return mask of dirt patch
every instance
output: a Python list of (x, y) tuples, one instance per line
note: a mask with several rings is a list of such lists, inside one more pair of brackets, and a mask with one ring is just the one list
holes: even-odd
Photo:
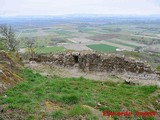
[(42, 106), (43, 106), (44, 111), (48, 113), (52, 113), (51, 112), (60, 110), (64, 107), (60, 105), (56, 102), (52, 101), (45, 101)]

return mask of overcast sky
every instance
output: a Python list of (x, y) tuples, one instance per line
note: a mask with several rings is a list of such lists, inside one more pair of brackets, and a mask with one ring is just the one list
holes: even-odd
[(54, 15), (73, 14), (114, 14), (133, 15), (145, 15), (160, 14), (160, 0), (0, 0), (0, 16), (8, 16), (27, 15)]

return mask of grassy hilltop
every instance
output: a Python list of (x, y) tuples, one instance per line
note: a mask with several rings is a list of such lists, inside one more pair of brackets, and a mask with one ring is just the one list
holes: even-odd
[[(0, 111), (4, 110), (0, 114), (2, 120), (8, 118), (16, 119), (16, 118), (29, 120), (34, 119), (42, 119), (44, 118), (56, 120), (65, 119), (82, 119), (82, 118), (90, 120), (90, 119), (97, 120), (102, 119), (106, 119), (102, 115), (103, 110), (114, 111), (129, 111), (133, 112), (140, 111), (155, 111), (160, 109), (160, 107), (156, 101), (160, 96), (160, 89), (155, 86), (132, 86), (121, 83), (107, 82), (102, 82), (89, 80), (82, 77), (78, 78), (62, 78), (58, 76), (51, 78), (44, 77), (37, 73), (33, 73), (31, 70), (25, 69), (21, 71), (20, 76), (25, 80), (14, 87), (8, 90), (2, 95), (0, 97)], [(151, 117), (147, 117), (146, 120), (155, 120)], [(98, 110), (100, 114), (97, 115), (94, 111)], [(98, 102), (102, 105), (96, 106)], [(114, 119), (118, 118), (115, 115)]]

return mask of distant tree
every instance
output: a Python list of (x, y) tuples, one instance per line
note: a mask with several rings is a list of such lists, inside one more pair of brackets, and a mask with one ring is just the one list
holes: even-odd
[(35, 38), (25, 38), (25, 42), (27, 49), (27, 51), (32, 58), (35, 54), (35, 51), (37, 47), (36, 41)]
[(7, 49), (11, 51), (15, 51), (18, 45), (19, 45), (19, 41), (17, 40), (15, 36), (15, 32), (12, 28), (11, 26), (4, 25), (0, 25), (0, 36), (1, 40)]

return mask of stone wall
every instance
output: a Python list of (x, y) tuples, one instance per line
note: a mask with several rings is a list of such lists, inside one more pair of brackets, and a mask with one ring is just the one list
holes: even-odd
[(85, 72), (88, 71), (107, 72), (111, 72), (113, 71), (121, 73), (123, 72), (142, 73), (148, 73), (150, 74), (156, 72), (154, 71), (153, 71), (150, 65), (147, 65), (144, 63), (143, 62), (130, 59), (116, 55), (101, 54), (93, 53), (82, 53), (74, 52), (72, 53), (64, 53), (53, 55), (41, 55), (37, 57), (29, 59), (31, 60), (29, 61), (44, 62), (48, 62), (52, 63), (66, 67), (71, 67), (76, 66), (81, 70)]

